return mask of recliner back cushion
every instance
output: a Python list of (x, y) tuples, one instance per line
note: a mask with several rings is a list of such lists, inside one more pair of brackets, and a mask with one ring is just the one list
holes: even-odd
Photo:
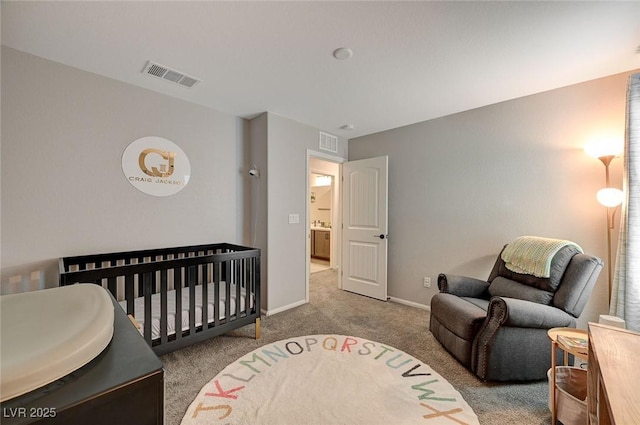
[[(492, 282), (499, 276), (522, 284), (531, 287), (539, 289), (543, 291), (550, 292), (552, 297), (559, 286), (566, 269), (573, 256), (580, 252), (576, 246), (569, 245), (560, 249), (554, 256), (551, 262), (550, 278), (541, 278), (530, 275), (517, 273), (508, 269), (502, 259), (500, 254), (489, 277), (488, 281)], [(514, 298), (526, 299), (528, 298), (515, 297)], [(550, 301), (543, 303), (548, 305)]]
[(578, 254), (572, 258), (571, 264), (565, 274), (563, 283), (556, 292), (553, 301), (554, 306), (562, 309), (575, 317), (579, 317), (583, 310), (587, 302), (604, 263), (599, 258), (583, 254)]
[(549, 305), (553, 299), (554, 292), (541, 289), (522, 283), (501, 276), (497, 276), (491, 283), (488, 289), (491, 296), (496, 296), (520, 299), (537, 303)]

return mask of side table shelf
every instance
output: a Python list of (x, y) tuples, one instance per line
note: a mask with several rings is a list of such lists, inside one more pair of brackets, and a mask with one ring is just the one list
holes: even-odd
[[(557, 349), (563, 350), (563, 365), (568, 367), (569, 359), (569, 355), (579, 358), (587, 359), (589, 354), (588, 348), (571, 346), (571, 345), (564, 344), (560, 336), (587, 339), (589, 335), (587, 331), (571, 328), (553, 328), (548, 331), (548, 336), (551, 341), (551, 365), (549, 381), (551, 420), (551, 424), (555, 425), (558, 419), (559, 412), (564, 415), (561, 420), (570, 422), (583, 422), (586, 417), (586, 403), (583, 401), (587, 391), (585, 379), (586, 371), (569, 368), (565, 368), (566, 372), (572, 372), (569, 379), (573, 385), (577, 383), (580, 387), (577, 392), (582, 393), (582, 400), (579, 400), (574, 394), (568, 395), (558, 386)], [(579, 381), (573, 376), (577, 371), (584, 375), (576, 375), (583, 378)], [(559, 410), (562, 408), (566, 409), (563, 411)]]

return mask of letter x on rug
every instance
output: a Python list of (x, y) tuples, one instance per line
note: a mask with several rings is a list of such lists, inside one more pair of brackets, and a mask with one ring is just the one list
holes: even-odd
[(333, 335), (314, 335), (287, 339), (266, 345), (247, 354), (228, 366), (202, 388), (182, 419), (182, 425), (199, 425), (210, 424), (241, 425), (248, 424), (275, 425), (394, 424), (479, 424), (477, 417), (458, 391), (441, 376), (423, 362), (393, 347), (358, 337)]

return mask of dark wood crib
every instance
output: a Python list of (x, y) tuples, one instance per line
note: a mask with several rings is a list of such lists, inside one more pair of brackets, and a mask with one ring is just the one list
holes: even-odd
[(78, 283), (96, 283), (109, 290), (126, 312), (139, 327), (140, 333), (158, 356), (250, 324), (255, 323), (255, 337), (260, 339), (260, 249), (226, 243), (211, 244), (59, 258), (60, 286)]

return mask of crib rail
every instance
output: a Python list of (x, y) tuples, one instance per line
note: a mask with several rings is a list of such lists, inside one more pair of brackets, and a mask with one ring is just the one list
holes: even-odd
[[(60, 286), (78, 283), (91, 283), (98, 284), (109, 290), (117, 300), (124, 302), (127, 314), (135, 316), (135, 298), (142, 298), (144, 307), (143, 337), (157, 354), (162, 354), (254, 322), (259, 326), (260, 312), (260, 250), (232, 244), (215, 244), (68, 257), (60, 258)], [(153, 338), (152, 299), (154, 294), (160, 295), (159, 337)], [(175, 291), (173, 310), (175, 314), (173, 326), (174, 332), (169, 333), (169, 291)], [(182, 310), (188, 309), (188, 327), (183, 326)], [(213, 293), (212, 312), (208, 301), (210, 296), (208, 284), (212, 284)], [(198, 295), (202, 301), (200, 314), (196, 314), (196, 299)], [(188, 295), (188, 306), (183, 306), (183, 295)], [(236, 299), (232, 310), (231, 298)], [(223, 298), (224, 310), (219, 307)]]

